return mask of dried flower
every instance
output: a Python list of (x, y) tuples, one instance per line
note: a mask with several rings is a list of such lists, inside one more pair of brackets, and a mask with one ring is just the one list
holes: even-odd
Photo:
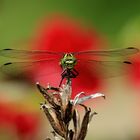
[[(38, 82), (37, 85), (37, 86), (40, 92), (43, 96), (45, 98), (45, 102), (40, 104), (51, 125), (53, 129), (52, 135), (53, 134), (55, 140), (84, 140), (86, 136), (89, 122), (90, 122), (93, 116), (97, 114), (96, 112), (92, 112), (91, 114), (91, 108), (89, 108), (82, 104), (84, 101), (95, 98), (100, 97), (105, 97), (104, 94), (100, 93), (93, 94), (88, 96), (86, 96), (84, 92), (78, 93), (72, 101), (71, 97), (72, 93), (72, 88), (70, 84), (66, 84), (62, 85), (63, 86), (59, 88), (51, 87), (49, 84), (47, 88), (42, 87)], [(82, 106), (85, 110), (85, 113), (81, 123), (80, 122), (80, 116), (78, 111), (76, 108), (77, 104), (78, 105)], [(69, 128), (71, 127), (69, 126), (71, 121), (73, 121), (73, 128)], [(83, 94), (84, 94), (84, 98), (79, 96)], [(48, 140), (52, 140), (49, 138), (45, 139)]]

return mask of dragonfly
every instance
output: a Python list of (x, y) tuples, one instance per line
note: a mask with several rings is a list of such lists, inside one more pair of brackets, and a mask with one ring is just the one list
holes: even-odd
[[(132, 62), (127, 60), (127, 57), (135, 54), (139, 52), (139, 49), (134, 47), (129, 47), (127, 48), (118, 49), (106, 50), (91, 50), (75, 52), (53, 52), (45, 50), (26, 50), (6, 49), (0, 50), (0, 56), (4, 56), (4, 57), (20, 59), (24, 60), (25, 61), (11, 62), (13, 61), (9, 62), (3, 64), (0, 68), (0, 70), (6, 73), (7, 73), (13, 69), (16, 69), (18, 65), (22, 70), (23, 70), (30, 67), (35, 66), (38, 64), (43, 65), (50, 62), (58, 62), (58, 63), (62, 69), (61, 78), (61, 80), (59, 86), (60, 87), (64, 79), (66, 79), (68, 84), (69, 83), (70, 83), (72, 79), (77, 77), (79, 74), (78, 69), (77, 71), (76, 66), (80, 63), (84, 65), (85, 64), (90, 64), (91, 66), (92, 71), (93, 71), (99, 75), (100, 75), (99, 71), (100, 71), (105, 74), (101, 75), (106, 78), (111, 77), (117, 76), (122, 72), (118, 71), (117, 67), (124, 66), (128, 66), (132, 65)], [(96, 60), (97, 56), (102, 58), (107, 57), (112, 58), (116, 58), (122, 57), (122, 60), (106, 60), (102, 59)], [(105, 72), (107, 68), (111, 72)], [(31, 59), (30, 61), (28, 60)]]

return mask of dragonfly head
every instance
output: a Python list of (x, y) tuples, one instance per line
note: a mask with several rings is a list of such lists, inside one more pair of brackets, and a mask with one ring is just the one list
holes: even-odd
[(77, 60), (76, 59), (72, 53), (66, 53), (63, 57), (60, 62), (60, 64), (62, 67), (63, 68), (73, 69), (76, 64)]

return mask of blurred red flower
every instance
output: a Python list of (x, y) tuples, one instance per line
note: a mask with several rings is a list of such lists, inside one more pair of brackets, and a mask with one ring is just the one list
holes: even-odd
[(140, 85), (140, 54), (139, 53), (137, 54), (133, 57), (132, 63), (133, 61), (133, 66), (130, 72), (131, 80), (130, 81), (134, 83), (136, 87), (137, 86), (139, 89)]
[(1, 103), (0, 106), (0, 123), (1, 129), (3, 126), (6, 130), (6, 128), (16, 135), (19, 139), (20, 140), (26, 140), (35, 139), (36, 134), (38, 129), (39, 123), (39, 115), (36, 114), (38, 113), (25, 112), (18, 110), (16, 105), (11, 104), (7, 103)]
[[(61, 52), (72, 52), (88, 50), (99, 49), (102, 44), (103, 46), (104, 40), (104, 39), (99, 36), (97, 32), (94, 30), (86, 27), (86, 28), (79, 23), (72, 19), (65, 16), (55, 16), (50, 19), (45, 19), (39, 26), (35, 35), (32, 48), (34, 49)], [(95, 78), (95, 75), (91, 70), (87, 69), (85, 65), (83, 66), (78, 64), (76, 68), (80, 75), (76, 77), (78, 78), (73, 79), (73, 93), (76, 94), (81, 91), (81, 90), (86, 92), (97, 89), (101, 84), (101, 83), (100, 79)], [(49, 83), (53, 86), (58, 86), (61, 79), (61, 74), (62, 70), (60, 68), (59, 64), (52, 63), (48, 64), (47, 66), (43, 65), (34, 70), (35, 73), (36, 81), (38, 81), (45, 86), (48, 82)], [(45, 76), (40, 76), (45, 70), (49, 74), (43, 75)]]

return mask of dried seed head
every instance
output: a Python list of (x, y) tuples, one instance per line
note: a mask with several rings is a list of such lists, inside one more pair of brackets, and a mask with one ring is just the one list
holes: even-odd
[[(72, 89), (70, 84), (63, 84), (60, 88), (52, 87), (49, 84), (47, 88), (45, 88), (43, 87), (37, 83), (37, 87), (43, 96), (45, 100), (45, 103), (40, 103), (41, 107), (44, 111), (44, 112), (48, 119), (53, 129), (53, 135), (55, 140), (64, 140), (62, 139), (69, 140), (84, 140), (86, 136), (88, 128), (88, 125), (91, 120), (93, 116), (97, 114), (96, 112), (91, 113), (91, 109), (82, 104), (85, 101), (99, 97), (105, 97), (104, 94), (100, 93), (97, 93), (86, 96), (86, 93), (82, 92), (81, 92), (75, 96), (75, 97), (73, 100), (71, 99)], [(85, 113), (81, 123), (80, 122), (80, 114), (79, 114), (77, 109), (76, 108), (77, 105), (81, 105), (85, 109)], [(71, 130), (70, 126), (70, 123), (73, 119), (73, 127)], [(47, 138), (47, 140), (52, 140), (49, 138)], [(82, 95), (83, 95), (83, 97), (79, 97)]]

